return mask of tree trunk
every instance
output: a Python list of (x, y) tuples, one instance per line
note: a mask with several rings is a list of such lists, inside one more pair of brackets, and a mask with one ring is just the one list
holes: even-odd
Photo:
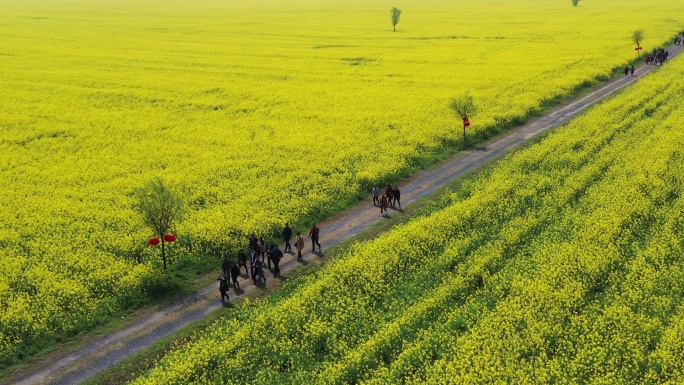
[(167, 264), (165, 252), (165, 243), (164, 238), (165, 237), (161, 236), (161, 250), (163, 262), (164, 271), (167, 272)]
[(463, 127), (463, 131), (464, 145), (466, 142), (466, 127), (464, 123)]
[(393, 32), (396, 32), (396, 24), (394, 24), (393, 27)]

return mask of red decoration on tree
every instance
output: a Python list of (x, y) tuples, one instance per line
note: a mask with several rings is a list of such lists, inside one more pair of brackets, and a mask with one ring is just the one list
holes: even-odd
[(167, 234), (163, 236), (165, 241), (170, 243), (175, 241), (176, 240), (176, 236), (172, 234)]
[(160, 241), (159, 239), (155, 237), (151, 237), (149, 240), (149, 244), (152, 246), (156, 246), (159, 245)]
[(636, 47), (635, 50), (641, 50), (644, 48), (642, 47)]
[(465, 128), (466, 127), (469, 127), (471, 123), (470, 122), (466, 120), (464, 123)]

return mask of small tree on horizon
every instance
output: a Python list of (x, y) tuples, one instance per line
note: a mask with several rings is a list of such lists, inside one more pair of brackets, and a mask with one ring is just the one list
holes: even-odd
[(453, 97), (450, 102), (449, 106), (459, 118), (463, 121), (464, 125), (464, 129), (463, 134), (465, 144), (466, 138), (466, 129), (465, 122), (473, 115), (477, 112), (477, 108), (474, 102), (474, 98), (470, 95), (470, 91), (466, 91), (463, 95), (457, 97)]
[(399, 22), (402, 11), (396, 7), (393, 7), (391, 10), (391, 18), (393, 26), (393, 31), (396, 32), (396, 26), (398, 23)]
[(577, 7), (580, 0), (572, 0), (572, 2), (573, 6)]
[(161, 251), (163, 264), (165, 273), (167, 270), (167, 262), (165, 248), (165, 241), (164, 236), (169, 233), (172, 227), (182, 219), (183, 209), (183, 202), (179, 195), (167, 187), (162, 178), (157, 177), (135, 191), (136, 202), (135, 207), (140, 214), (145, 225), (153, 231), (156, 236), (161, 240)]
[[(637, 30), (633, 32), (632, 36), (632, 40), (636, 45), (637, 48), (641, 46), (642, 45), (640, 45), (644, 38), (644, 31), (642, 30)], [(640, 50), (637, 50), (638, 54), (639, 58), (640, 56)]]

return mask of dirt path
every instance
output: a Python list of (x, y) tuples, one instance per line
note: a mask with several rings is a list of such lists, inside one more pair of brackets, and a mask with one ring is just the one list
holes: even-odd
[[(124, 358), (134, 354), (166, 336), (222, 307), (216, 283), (178, 304), (136, 320), (122, 329), (43, 367), (37, 367), (14, 382), (20, 385), (51, 383), (56, 384), (78, 384), (115, 365)], [(529, 139), (545, 131), (565, 123), (592, 105), (632, 83), (658, 67), (642, 66), (635, 71), (635, 75), (617, 78), (589, 94), (559, 107), (547, 114), (515, 129), (504, 136), (489, 141), (485, 146), (462, 152), (417, 174), (401, 183), (402, 201), (404, 206), (435, 191), (450, 181), (487, 162), (502, 155)], [(378, 209), (372, 205), (369, 191), (369, 198), (340, 214), (320, 224), (323, 251), (358, 234), (363, 230), (382, 220), (390, 220), (392, 216), (381, 217)], [(280, 265), (283, 276), (298, 264), (293, 254), (286, 254)], [(252, 281), (243, 277), (240, 282), (242, 289), (240, 296), (255, 289)], [(671, 46), (669, 50), (671, 58), (679, 53), (683, 46)], [(320, 254), (307, 252), (303, 259), (319, 258)], [(265, 272), (269, 281), (272, 274)], [(235, 295), (231, 289), (231, 298)]]

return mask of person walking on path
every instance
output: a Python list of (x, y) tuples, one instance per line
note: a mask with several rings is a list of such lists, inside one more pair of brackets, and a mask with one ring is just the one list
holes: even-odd
[(398, 204), (400, 210), (401, 210), (400, 195), (400, 191), (396, 185), (393, 191), (393, 195), (395, 206)]
[(233, 283), (235, 289), (239, 289), (240, 288), (238, 280), (238, 278), (241, 272), (239, 265), (235, 263), (231, 263), (230, 272), (230, 273)]
[(624, 71), (624, 75), (627, 76), (629, 75), (629, 67), (625, 67)]
[(259, 252), (256, 250), (254, 250), (251, 255), (250, 275), (254, 280), (255, 274), (255, 265), (258, 260), (259, 262)]
[(635, 70), (633, 65), (631, 65), (630, 71), (631, 73), (632, 78), (634, 75)]
[(261, 278), (265, 284), (266, 282), (266, 278), (263, 271), (263, 267), (264, 265), (262, 261), (257, 256), (255, 260), (254, 269), (254, 274), (252, 278), (255, 286), (257, 281), (257, 276)]
[(260, 237), (258, 240), (258, 251), (261, 256), (262, 263), (263, 262), (265, 262), (266, 250), (266, 245), (264, 239), (263, 241), (263, 237)]
[(271, 268), (271, 253), (272, 251), (275, 247), (273, 240), (270, 240), (269, 243), (266, 248), (266, 258), (268, 262), (268, 267), (270, 271)]
[(279, 275), (280, 274), (279, 263), (283, 256), (283, 254), (279, 249), (277, 245), (275, 245), (275, 247), (271, 252), (271, 260), (273, 263), (274, 268), (273, 271), (273, 276), (275, 277)]
[(221, 302), (224, 302), (224, 297), (226, 300), (230, 300), (227, 293), (229, 285), (228, 284), (228, 278), (226, 274), (222, 274), (217, 280), (219, 280), (219, 290), (221, 294)]
[(380, 202), (381, 216), (384, 216), (384, 213), (387, 213), (388, 200), (386, 195), (382, 195), (380, 198)]
[(292, 237), (292, 230), (289, 226), (289, 223), (286, 223), (284, 228), (282, 232), (282, 238), (285, 243), (284, 252), (292, 251), (292, 247), (290, 243), (290, 241)]
[(241, 249), (238, 254), (238, 270), (240, 270), (240, 266), (244, 266), (245, 268), (245, 272), (248, 273), (249, 271), (247, 265), (247, 258), (245, 253), (244, 250)]
[(305, 245), (304, 239), (300, 232), (297, 232), (296, 237), (295, 243), (295, 247), (297, 250), (297, 261), (301, 261), (302, 259), (302, 251)]
[(372, 191), (373, 201), (374, 206), (380, 205), (379, 204), (379, 190), (377, 187), (373, 187)]
[(387, 198), (387, 205), (389, 206), (393, 206), (393, 190), (391, 186), (392, 185), (388, 185), (385, 191), (385, 195)]
[(222, 272), (227, 275), (230, 269), (230, 262), (228, 259), (227, 255), (224, 254), (222, 264)]
[(314, 223), (310, 230), (308, 237), (311, 239), (312, 243), (312, 252), (315, 252), (315, 246), (318, 245), (319, 251), (320, 253), (321, 249), (321, 246), (319, 242), (319, 234), (320, 230), (316, 225)]

